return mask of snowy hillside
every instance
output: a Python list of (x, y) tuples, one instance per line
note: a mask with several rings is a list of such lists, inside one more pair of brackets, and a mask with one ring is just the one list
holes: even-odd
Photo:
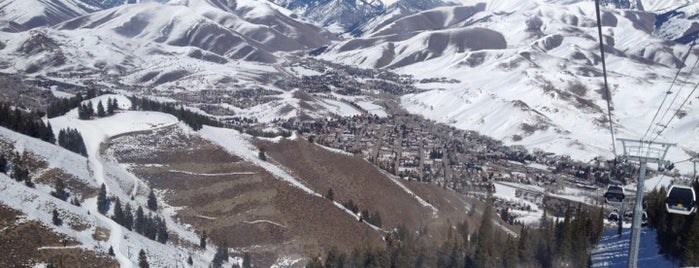
[[(627, 267), (629, 244), (631, 232), (631, 228), (627, 228), (622, 231), (622, 236), (619, 238), (615, 229), (605, 231), (601, 240), (597, 247), (593, 250), (591, 258), (591, 267), (604, 267), (608, 268)], [(673, 261), (666, 259), (658, 253), (659, 249), (657, 243), (657, 234), (654, 229), (646, 228), (641, 229), (639, 254), (638, 263), (638, 267), (675, 267)]]
[[(181, 242), (198, 243), (199, 237), (189, 227), (174, 220), (171, 208), (165, 206), (160, 213), (164, 216), (169, 230), (183, 240), (176, 244), (172, 243), (162, 244), (130, 231), (98, 212), (95, 197), (86, 196), (81, 207), (77, 207), (49, 195), (50, 187), (41, 185), (34, 189), (17, 182), (3, 174), (0, 174), (0, 188), (4, 194), (0, 196), (0, 202), (26, 214), (27, 220), (36, 220), (54, 231), (77, 241), (76, 247), (105, 254), (109, 246), (114, 249), (115, 257), (122, 267), (131, 267), (136, 265), (138, 261), (136, 252), (141, 249), (146, 249), (149, 262), (155, 266), (168, 266), (174, 263), (184, 263), (190, 254), (196, 263), (208, 263), (213, 255), (213, 249), (209, 251), (193, 250), (184, 246)], [(77, 128), (85, 138), (89, 152), (88, 159), (56, 146), (0, 128), (0, 133), (4, 140), (12, 142), (16, 150), (24, 151), (35, 155), (39, 161), (48, 161), (50, 169), (64, 170), (80, 182), (97, 189), (101, 183), (106, 183), (109, 197), (117, 197), (125, 203), (130, 203), (134, 208), (145, 203), (148, 186), (121, 167), (101, 158), (99, 154), (99, 143), (111, 136), (133, 131), (150, 130), (168, 124), (178, 123), (176, 119), (168, 115), (152, 113), (123, 112), (111, 117), (90, 121), (77, 122), (76, 110), (67, 115), (50, 120), (57, 131), (63, 127)], [(64, 224), (60, 226), (52, 225), (51, 212), (55, 208), (64, 220)], [(96, 241), (95, 234), (105, 231), (108, 239)], [(120, 98), (121, 107), (129, 107), (128, 100)], [(129, 197), (136, 197), (131, 202)], [(107, 215), (113, 213), (108, 210)]]
[[(585, 161), (597, 156), (611, 157), (611, 139), (605, 117), (606, 113), (593, 0), (562, 5), (562, 1), (542, 1), (528, 0), (511, 2), (469, 1), (467, 5), (458, 7), (442, 7), (405, 16), (360, 37), (333, 45), (321, 58), (368, 68), (390, 68), (400, 73), (414, 75), (417, 80), (428, 81), (417, 85), (425, 92), (402, 96), (403, 106), (411, 112), (421, 114), (431, 119), (464, 129), (475, 130), (510, 144), (522, 144), (531, 149), (540, 149), (573, 156)], [(617, 137), (641, 138), (648, 127), (689, 47), (670, 43), (654, 35), (654, 14), (641, 12), (603, 8), (602, 20), (606, 46), (613, 119)], [(656, 141), (678, 142), (681, 146), (669, 152), (672, 161), (684, 160), (699, 150), (699, 114), (693, 111), (697, 110), (696, 94), (689, 96), (698, 77), (688, 72), (698, 58), (692, 52), (687, 59), (683, 72), (661, 110), (664, 117), (657, 119), (655, 123), (666, 124), (679, 107), (682, 100), (689, 100)], [(653, 123), (651, 133), (657, 133), (659, 128)], [(669, 108), (670, 99), (676, 99)]]

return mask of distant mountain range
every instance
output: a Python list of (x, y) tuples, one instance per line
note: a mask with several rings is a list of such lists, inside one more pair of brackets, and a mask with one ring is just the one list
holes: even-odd
[[(384, 70), (414, 76), (419, 93), (399, 96), (404, 108), (432, 119), (462, 128), (476, 130), (511, 143), (569, 154), (584, 159), (611, 153), (607, 127), (605, 94), (601, 86), (601, 68), (593, 1), (549, 0), (493, 1), (459, 0), (410, 0), (386, 1), (334, 0), (330, 1), (254, 0), (178, 0), (129, 4), (119, 1), (88, 1), (8, 0), (0, 4), (0, 20), (7, 22), (0, 37), (0, 71), (36, 77), (58, 77), (69, 80), (76, 76), (97, 80), (112, 86), (155, 87), (160, 93), (208, 88), (262, 88), (293, 95), (285, 85), (299, 85), (292, 80), (328, 72), (323, 68), (314, 68), (309, 72), (291, 68), (301, 59), (309, 57), (347, 66)], [(699, 29), (697, 3), (685, 0), (642, 0), (638, 1), (602, 1), (602, 23), (609, 70), (614, 124), (621, 136), (640, 137), (647, 128), (664, 122), (650, 122), (679, 67), (686, 73), (697, 58), (695, 50), (687, 57), (687, 49)], [(283, 97), (269, 98), (254, 109), (226, 107), (239, 115), (258, 117), (264, 121), (307, 114), (322, 116), (333, 113), (321, 99), (303, 101)], [(695, 154), (699, 149), (691, 129), (667, 129), (663, 136), (669, 140), (685, 141), (679, 155)], [(672, 110), (683, 116), (671, 125), (690, 124), (696, 120), (696, 102), (689, 102), (681, 108), (676, 100), (667, 110), (664, 121), (669, 121)], [(676, 86), (690, 88), (697, 77), (682, 75)], [(678, 101), (687, 97), (689, 90), (675, 90)], [(334, 86), (327, 88), (332, 92), (342, 89)], [(314, 108), (302, 107), (309, 101)]]

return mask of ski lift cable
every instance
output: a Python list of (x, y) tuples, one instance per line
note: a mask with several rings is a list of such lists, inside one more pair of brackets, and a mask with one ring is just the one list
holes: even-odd
[[(663, 179), (666, 174), (664, 171), (661, 175), (660, 180), (659, 178), (655, 185), (652, 189), (656, 189), (659, 184)], [(672, 162), (672, 164), (676, 164), (690, 161), (694, 159), (694, 158), (691, 157), (686, 159), (674, 162)], [(696, 179), (697, 172), (696, 174), (696, 170), (694, 170), (694, 176)]]
[(612, 97), (608, 85), (607, 73), (606, 66), (602, 29), (600, 7), (600, 0), (595, 0), (595, 7), (599, 40), (601, 60), (603, 72), (604, 86), (606, 95), (607, 113), (609, 124), (609, 128), (611, 136), (612, 149), (615, 159), (617, 158), (617, 152), (615, 143), (616, 143), (614, 131), (613, 127), (613, 123), (611, 111), (611, 106), (610, 102)]
[[(680, 87), (670, 103), (667, 107), (663, 114), (658, 121), (659, 123), (663, 121), (668, 113), (670, 111), (677, 100), (680, 94), (679, 94), (682, 90), (684, 87), (684, 82)], [(699, 58), (694, 64), (690, 71), (687, 74), (687, 76), (693, 72), (699, 62)], [(657, 124), (650, 133), (655, 133), (658, 128), (663, 126), (661, 124)], [(696, 41), (696, 39), (695, 39), (690, 47), (690, 49), (684, 59), (685, 61), (691, 50), (694, 45), (695, 45)], [(672, 87), (672, 84), (674, 84), (675, 80), (673, 80), (673, 82), (671, 85), (670, 90), (668, 90), (668, 94), (665, 94), (664, 100), (668, 95)], [(677, 71), (679, 75), (679, 72), (681, 69)], [(651, 125), (653, 125), (653, 122), (651, 122)], [(650, 130), (650, 126), (649, 124), (649, 128)], [(676, 77), (674, 78), (677, 78), (677, 74)], [(684, 61), (683, 64), (684, 66)]]
[(666, 124), (664, 124), (660, 130), (651, 141), (651, 143), (655, 141), (658, 137), (659, 138), (663, 131), (666, 130), (669, 125), (672, 121), (680, 112), (682, 108), (696, 91), (699, 86), (699, 81), (676, 110), (670, 118)]
[[(687, 52), (683, 58), (682, 64), (676, 73), (667, 91), (669, 93), (672, 89), (675, 83), (681, 72), (682, 68), (685, 64), (688, 57), (696, 43), (696, 38), (692, 43)], [(650, 123), (649, 124), (647, 129), (641, 139), (642, 140), (647, 136), (653, 126), (655, 121), (665, 102), (669, 94), (665, 94), (662, 100), (660, 105), (656, 111)], [(671, 103), (663, 116), (659, 121), (662, 121), (667, 112), (670, 108), (672, 104)], [(692, 66), (692, 71), (696, 67), (697, 63), (696, 61), (693, 68)], [(677, 97), (680, 94), (676, 94), (673, 102)], [(683, 88), (681, 86), (680, 90)]]

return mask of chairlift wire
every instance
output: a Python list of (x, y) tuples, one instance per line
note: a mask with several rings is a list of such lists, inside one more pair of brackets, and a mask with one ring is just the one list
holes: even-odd
[(617, 152), (615, 143), (616, 143), (614, 131), (613, 127), (613, 123), (611, 111), (611, 106), (610, 102), (612, 97), (608, 85), (606, 65), (604, 50), (604, 47), (602, 30), (599, 0), (595, 0), (595, 7), (599, 40), (601, 60), (603, 73), (604, 85), (606, 95), (607, 113), (609, 123), (609, 127), (611, 136), (612, 149), (615, 159), (617, 158)]
[[(669, 125), (672, 121), (680, 112), (682, 108), (696, 91), (699, 86), (699, 82), (695, 86), (676, 110), (666, 124), (664, 124), (660, 130), (651, 141), (651, 143), (657, 139), (658, 138), (659, 138), (663, 131), (666, 130)], [(699, 63), (699, 58), (698, 61)]]
[[(696, 38), (692, 43), (684, 57), (683, 56), (682, 64), (676, 73), (672, 81), (668, 90), (667, 91), (668, 93), (664, 95), (663, 99), (660, 105), (656, 111), (644, 134), (640, 140), (642, 141), (648, 134), (653, 126), (656, 119), (665, 102), (675, 83), (680, 74), (683, 67), (688, 57), (696, 43)], [(675, 94), (675, 97), (671, 103), (668, 108), (659, 121), (663, 119), (679, 94)], [(697, 62), (693, 65), (692, 70), (697, 66)], [(680, 86), (680, 91), (682, 88)], [(653, 128), (653, 133), (655, 130)]]

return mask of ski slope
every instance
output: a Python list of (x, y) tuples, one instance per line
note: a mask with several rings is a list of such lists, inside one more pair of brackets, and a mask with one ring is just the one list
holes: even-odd
[[(604, 231), (602, 239), (592, 252), (591, 261), (592, 259), (591, 267), (600, 268), (623, 268), (627, 267), (627, 262), (631, 231), (630, 227), (623, 229), (621, 238), (617, 237), (616, 229)], [(659, 248), (657, 244), (657, 234), (654, 229), (646, 228), (642, 228), (640, 246), (637, 267), (676, 267), (672, 261), (665, 258), (659, 254)]]

